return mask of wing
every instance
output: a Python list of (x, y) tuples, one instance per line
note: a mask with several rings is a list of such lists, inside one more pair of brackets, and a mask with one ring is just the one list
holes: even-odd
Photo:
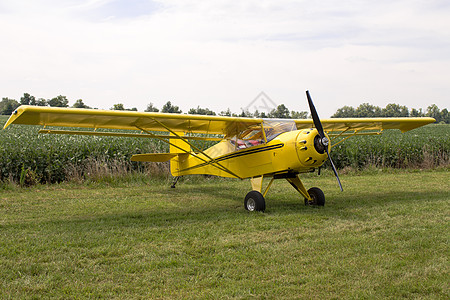
[(263, 119), (194, 115), (157, 113), (149, 112), (119, 111), (88, 109), (61, 108), (51, 107), (27, 106), (23, 105), (18, 108), (13, 113), (6, 123), (4, 127), (5, 128), (12, 124), (17, 124), (70, 127), (120, 129), (131, 130), (158, 131), (170, 131), (209, 134), (222, 134), (228, 136), (233, 135), (245, 129), (262, 123)]
[[(232, 136), (248, 128), (261, 125), (265, 119), (251, 118), (174, 114), (144, 112), (100, 110), (30, 106), (20, 106), (11, 116), (6, 123), (4, 129), (13, 124), (53, 126), (116, 129), (158, 131), (170, 131), (209, 134), (221, 134), (227, 136)], [(335, 118), (321, 120), (325, 131), (332, 132), (373, 130), (398, 129), (405, 132), (436, 121), (432, 118)], [(297, 129), (314, 127), (313, 121), (309, 119), (296, 119), (295, 122)]]
[[(435, 122), (435, 118), (427, 118), (422, 118), (341, 118), (323, 119), (321, 120), (324, 130), (328, 132), (334, 132), (353, 131), (357, 132), (365, 130), (375, 130), (398, 129), (404, 132)], [(297, 129), (302, 129), (314, 127), (313, 121), (308, 119), (299, 119), (295, 121)]]

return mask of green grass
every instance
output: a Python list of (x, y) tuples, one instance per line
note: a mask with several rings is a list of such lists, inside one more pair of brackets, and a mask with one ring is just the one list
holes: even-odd
[(249, 181), (187, 177), (173, 190), (164, 179), (150, 179), (146, 185), (136, 180), (113, 184), (62, 184), (17, 188), (12, 186), (0, 191), (0, 298), (173, 298), (299, 299), (383, 298), (449, 299), (449, 225), (450, 174), (448, 169), (429, 171), (373, 171), (341, 176), (345, 192), (340, 192), (333, 176), (329, 172), (320, 177), (310, 174), (304, 180), (306, 187), (319, 186), (324, 190), (327, 200), (325, 208), (304, 207), (302, 198), (284, 180), (276, 181), (267, 196), (267, 211), (263, 213), (249, 213), (243, 209), (243, 199), (250, 187)]

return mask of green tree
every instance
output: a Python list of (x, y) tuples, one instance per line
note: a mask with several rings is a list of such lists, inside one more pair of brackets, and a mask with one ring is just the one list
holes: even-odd
[(89, 109), (92, 107), (90, 107), (85, 104), (84, 103), (82, 99), (78, 99), (73, 105), (72, 107), (75, 108), (82, 108)]
[(368, 103), (362, 103), (362, 104), (358, 106), (355, 112), (355, 117), (381, 117), (382, 115), (382, 111), (380, 107), (372, 105)]
[(249, 118), (253, 117), (253, 114), (248, 111), (250, 110), (241, 110), (241, 113), (237, 114), (236, 117), (244, 117)]
[(252, 117), (256, 118), (260, 118), (261, 116), (261, 114), (257, 109), (253, 112)]
[(33, 105), (42, 106), (46, 106), (48, 105), (48, 101), (43, 98), (39, 98), (35, 103), (36, 104), (30, 104)]
[(11, 102), (7, 102), (2, 112), (2, 114), (7, 115), (11, 115), (14, 110), (13, 106)]
[(447, 124), (450, 124), (450, 115), (447, 109), (446, 108), (441, 111), (441, 122), (443, 122)]
[(154, 106), (153, 103), (150, 102), (147, 106), (147, 109), (146, 107), (145, 112), (159, 112), (159, 109)]
[(121, 111), (127, 110), (123, 107), (125, 106), (121, 103), (117, 103), (119, 104), (114, 104), (112, 108), (109, 109), (112, 110), (123, 110)]
[(402, 106), (394, 103), (388, 104), (385, 108), (381, 109), (377, 106), (370, 105), (369, 103), (362, 103), (356, 110), (350, 106), (346, 106), (339, 108), (332, 118), (362, 117), (422, 117), (426, 116), (435, 118), (437, 123), (442, 122), (446, 123), (450, 123), (448, 110), (446, 109), (441, 110), (434, 104), (427, 107), (426, 113), (422, 113), (422, 109), (411, 109), (411, 112), (406, 106)]
[(229, 107), (226, 111), (222, 111), (218, 114), (221, 116), (226, 116), (231, 117), (232, 115), (232, 113)]
[(27, 93), (24, 93), (23, 97), (21, 97), (20, 102), (21, 105), (36, 105), (36, 101), (35, 97)]
[(410, 117), (423, 117), (424, 115), (421, 108), (418, 110), (414, 108), (412, 110), (411, 108)]
[(431, 104), (433, 105), (428, 106), (426, 115), (427, 117), (431, 117), (435, 119), (436, 119), (436, 123), (439, 123), (441, 120), (441, 112), (437, 105), (435, 104)]
[(69, 106), (68, 103), (69, 102), (66, 96), (58, 95), (60, 96), (58, 96), (47, 101), (48, 105), (52, 107), (67, 107)]
[(345, 106), (343, 107), (338, 109), (335, 114), (332, 115), (331, 118), (351, 118), (356, 116), (356, 112), (354, 108), (350, 106)]
[(399, 104), (391, 103), (390, 103), (383, 109), (382, 110), (382, 116), (385, 117), (409, 117), (409, 111), (407, 107), (405, 106), (400, 106)]
[(188, 111), (188, 114), (205, 115), (217, 115), (213, 111), (207, 108), (200, 108), (199, 105), (196, 109), (192, 108)]
[(290, 117), (290, 112), (288, 108), (283, 104), (279, 104), (276, 109), (274, 109), (269, 113), (269, 117), (272, 118), (276, 118), (289, 119)]
[(114, 104), (112, 108), (110, 108), (110, 110), (114, 110), (131, 111), (137, 111), (137, 108), (136, 107), (130, 108), (132, 109), (127, 108), (126, 109), (122, 103), (117, 103), (119, 104)]
[(174, 106), (169, 100), (163, 107), (161, 111), (161, 112), (166, 113), (182, 113), (178, 106)]
[(295, 111), (291, 111), (290, 116), (291, 119), (307, 119), (308, 115), (309, 114), (305, 111), (299, 111), (301, 112)]
[(2, 100), (0, 103), (0, 114), (3, 115), (10, 115), (16, 108), (20, 106), (19, 102), (16, 101), (16, 100), (5, 97), (6, 98), (2, 98)]

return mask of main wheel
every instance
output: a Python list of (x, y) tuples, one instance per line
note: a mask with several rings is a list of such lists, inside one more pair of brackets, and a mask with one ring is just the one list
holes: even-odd
[(260, 192), (253, 190), (248, 193), (245, 198), (244, 202), (244, 206), (246, 210), (251, 211), (264, 211), (265, 209), (265, 200), (263, 196)]
[(324, 194), (322, 190), (316, 187), (315, 187), (308, 189), (308, 193), (312, 199), (312, 201), (307, 201), (309, 200), (305, 199), (305, 205), (311, 205), (324, 206), (325, 204), (325, 198)]

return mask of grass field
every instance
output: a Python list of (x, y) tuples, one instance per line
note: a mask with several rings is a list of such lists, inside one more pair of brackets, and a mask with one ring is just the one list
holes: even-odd
[(249, 213), (243, 209), (243, 198), (250, 188), (248, 181), (196, 177), (180, 182), (176, 189), (170, 189), (164, 179), (151, 179), (145, 184), (138, 180), (123, 181), (113, 185), (89, 183), (78, 185), (69, 183), (0, 190), (0, 298), (153, 298), (182, 299), (197, 298), (276, 299), (403, 298), (426, 299), (449, 299), (449, 225), (450, 173), (448, 169), (422, 171), (370, 171), (341, 175), (345, 192), (339, 191), (334, 177), (327, 172), (320, 177), (310, 174), (305, 179), (305, 186), (320, 186), (328, 199), (324, 208), (305, 207), (302, 200), (287, 182), (277, 180), (267, 196), (267, 209), (265, 213)]

